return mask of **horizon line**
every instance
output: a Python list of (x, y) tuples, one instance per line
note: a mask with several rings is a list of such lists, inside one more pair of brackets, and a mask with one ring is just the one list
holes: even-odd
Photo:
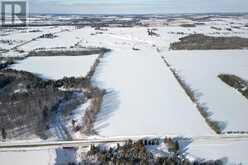
[(55, 13), (56, 12), (52, 13), (39, 13), (29, 12), (29, 15), (212, 15), (229, 15), (227, 14), (234, 15), (247, 15), (248, 13), (248, 12), (194, 12), (196, 13), (192, 12), (193, 13), (189, 12), (181, 13), (180, 12), (170, 13), (95, 13), (97, 14), (91, 13), (60, 13), (61, 12)]

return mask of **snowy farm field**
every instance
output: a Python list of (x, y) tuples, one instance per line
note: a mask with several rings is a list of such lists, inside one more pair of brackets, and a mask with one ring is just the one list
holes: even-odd
[[(95, 85), (107, 90), (107, 93), (104, 98), (101, 112), (99, 113), (95, 127), (100, 135), (109, 136), (116, 136), (154, 134), (176, 134), (199, 135), (210, 135), (214, 132), (209, 128), (200, 114), (161, 59), (154, 44), (161, 42), (155, 38), (146, 37), (146, 28), (111, 28), (103, 34), (89, 35), (95, 31), (92, 29), (81, 29), (80, 35), (87, 39), (86, 45), (90, 46), (95, 45), (106, 47), (111, 49), (112, 51), (106, 55), (99, 66), (93, 79)], [(141, 50), (138, 51), (133, 50), (133, 47)]]
[(209, 109), (207, 110), (210, 114), (210, 118), (220, 122), (224, 122), (225, 127), (223, 131), (225, 132), (230, 131), (248, 131), (247, 125), (248, 125), (247, 119), (248, 111), (247, 112), (248, 105), (248, 100), (237, 91), (226, 84), (218, 78), (218, 74), (233, 74), (245, 79), (247, 79), (248, 75), (248, 62), (248, 50), (226, 50), (222, 51), (170, 51), (165, 55), (169, 62), (187, 84), (195, 91), (201, 103), (206, 105), (205, 106)]
[[(20, 47), (28, 52), (33, 49), (46, 48), (55, 48), (60, 45), (68, 48), (77, 42), (83, 47), (104, 47), (112, 50), (102, 60), (93, 77), (93, 84), (108, 91), (104, 98), (101, 111), (98, 115), (95, 128), (100, 135), (107, 136), (114, 136), (137, 135), (155, 134), (160, 135), (166, 134), (187, 135), (191, 136), (204, 135), (210, 135), (214, 134), (189, 98), (178, 83), (162, 60), (158, 51), (159, 48), (165, 53), (171, 41), (176, 41), (180, 35), (176, 34), (170, 34), (171, 30), (177, 32), (186, 29), (181, 27), (158, 28), (158, 32), (162, 37), (153, 37), (147, 36), (147, 28), (141, 27), (135, 28), (110, 28), (100, 34), (98, 30), (91, 28), (74, 29), (59, 33), (57, 38), (51, 39), (39, 39)], [(22, 70), (38, 74), (46, 78), (57, 79), (72, 76), (84, 76), (88, 71), (96, 58), (96, 54), (91, 56), (71, 57), (30, 57), (12, 66), (13, 69)], [(126, 122), (127, 118), (132, 127), (128, 127)]]
[(219, 159), (221, 160), (228, 165), (242, 164), (246, 164), (248, 163), (247, 156), (248, 148), (247, 150), (248, 144), (247, 139), (242, 139), (242, 138), (238, 140), (237, 139), (227, 138), (221, 139), (215, 138), (217, 139), (197, 139), (195, 140), (186, 147), (186, 150), (185, 155), (188, 159), (193, 160), (197, 159), (200, 160), (215, 160)]
[[(34, 41), (24, 45), (19, 48), (25, 51), (31, 51), (35, 49), (40, 49), (59, 48), (69, 48), (80, 42), (80, 39), (75, 32), (75, 27), (67, 26), (69, 27), (60, 27), (56, 29), (58, 30), (54, 32), (54, 37), (50, 38), (40, 38)], [(49, 32), (48, 30), (47, 34)]]
[[(23, 151), (8, 151), (0, 152), (0, 156), (1, 164), (6, 164), (13, 165), (17, 163), (20, 165), (31, 165), (35, 164), (40, 165), (46, 165), (50, 163), (53, 164), (55, 164), (56, 160), (56, 153), (54, 149), (49, 150), (49, 149), (45, 150), (41, 150)], [(11, 158), (13, 159), (10, 159)]]
[[(160, 151), (166, 155), (171, 155), (170, 146), (180, 142), (174, 151), (175, 155), (190, 160), (215, 160), (228, 157), (228, 164), (241, 162), (248, 163), (246, 159), (248, 131), (248, 100), (238, 91), (228, 85), (217, 76), (221, 74), (236, 75), (244, 80), (248, 80), (248, 51), (246, 47), (221, 50), (178, 50), (172, 48), (172, 43), (180, 42), (183, 38), (196, 34), (212, 38), (223, 38), (227, 40), (231, 38), (248, 39), (248, 16), (232, 17), (198, 16), (167, 19), (167, 17), (134, 18), (136, 25), (126, 23), (115, 25), (109, 16), (96, 18), (96, 22), (106, 20), (112, 22), (106, 27), (98, 27), (96, 23), (92, 20), (92, 26), (70, 24), (72, 17), (64, 16), (69, 18), (62, 21), (55, 17), (48, 19), (55, 19), (55, 23), (66, 22), (66, 26), (52, 26), (19, 28), (0, 31), (0, 77), (0, 115), (12, 112), (9, 118), (0, 118), (1, 121), (5, 121), (4, 129), (0, 128), (1, 133), (0, 138), (0, 160), (7, 161), (9, 156), (14, 157), (22, 164), (32, 164), (27, 157), (37, 158), (41, 164), (58, 164), (67, 160), (76, 161), (74, 153), (66, 153), (57, 149), (51, 149), (49, 145), (41, 149), (38, 145), (37, 150), (22, 152), (18, 149), (9, 152), (2, 150), (1, 145), (16, 142), (27, 145), (36, 141), (40, 142), (63, 143), (58, 148), (67, 147), (63, 142), (102, 140), (100, 146), (108, 145), (107, 140), (113, 138), (112, 145), (116, 146), (116, 142), (121, 139), (123, 143), (130, 139), (155, 140), (146, 146), (148, 150), (155, 152)], [(189, 86), (194, 97), (190, 95), (182, 82)], [(211, 122), (221, 127), (220, 133), (213, 127)], [(86, 153), (91, 147), (83, 149)], [(83, 152), (72, 147), (78, 153)], [(208, 113), (204, 113), (199, 105)], [(23, 158), (27, 158), (27, 162), (23, 162)], [(13, 123), (9, 128), (7, 123)], [(160, 137), (160, 142), (155, 139)], [(136, 19), (141, 19), (136, 23)]]
[(75, 151), (73, 150), (54, 149), (52, 148), (48, 149), (36, 148), (38, 149), (34, 149), (26, 150), (25, 149), (18, 151), (0, 151), (0, 156), (1, 164), (6, 165), (16, 165), (14, 164), (23, 165), (44, 165), (63, 164), (67, 164), (67, 163), (75, 161)]
[(90, 55), (84, 56), (64, 56), (42, 57), (29, 57), (10, 67), (13, 69), (19, 70), (26, 71), (37, 74), (46, 79), (51, 79), (55, 80), (64, 78), (65, 77), (82, 77), (87, 75), (95, 61), (98, 56), (99, 55)]
[[(10, 29), (5, 29), (1, 30), (0, 34), (1, 36), (0, 48), (6, 49), (10, 49), (22, 44), (26, 42), (36, 38), (40, 36), (45, 33), (54, 33), (59, 31), (63, 29), (63, 27), (59, 27), (59, 28), (51, 26), (52, 27), (33, 27)], [(5, 41), (7, 42), (4, 42)]]
[(203, 135), (210, 135), (214, 133), (207, 125), (196, 108), (181, 88), (174, 77), (170, 73), (169, 69), (164, 64), (158, 55), (144, 51), (144, 55), (140, 55), (130, 52), (114, 52), (106, 57), (101, 65), (100, 65), (94, 78), (95, 83), (108, 91), (104, 99), (101, 111), (98, 116), (98, 120), (95, 127), (99, 131), (100, 135), (108, 136), (157, 134), (155, 135), (170, 134)]

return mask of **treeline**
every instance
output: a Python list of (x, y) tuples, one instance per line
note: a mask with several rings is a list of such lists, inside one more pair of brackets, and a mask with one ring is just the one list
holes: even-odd
[[(210, 119), (210, 116), (208, 112), (207, 111), (207, 107), (200, 103), (199, 99), (197, 97), (195, 92), (183, 79), (177, 72), (169, 63), (166, 59), (165, 57), (162, 57), (163, 60), (167, 66), (173, 74), (176, 79), (181, 86), (184, 90), (185, 92), (191, 100), (192, 102), (196, 104), (196, 107), (197, 109), (204, 118), (209, 127), (218, 134), (221, 134), (224, 126), (225, 126), (225, 123), (217, 121)], [(222, 123), (222, 128), (221, 126)]]
[(201, 34), (190, 34), (189, 36), (183, 37), (178, 40), (180, 40), (179, 42), (171, 43), (170, 45), (170, 49), (175, 50), (205, 50), (214, 49), (212, 50), (219, 49), (241, 49), (248, 48), (248, 38), (234, 37), (216, 37), (208, 36)]
[(58, 88), (62, 87), (66, 89), (74, 88), (78, 89), (81, 88), (85, 88), (89, 86), (90, 86), (90, 81), (87, 79), (83, 77), (77, 77), (79, 78), (73, 77), (64, 77), (63, 79), (55, 80), (39, 81), (38, 82), (33, 84), (34, 87), (38, 87), (42, 88), (48, 86), (52, 86), (56, 88)]
[[(96, 134), (96, 133), (94, 129), (94, 124), (96, 120), (98, 112), (99, 114), (103, 100), (103, 96), (104, 97), (106, 91), (97, 87), (92, 87), (90, 83), (89, 82), (88, 91), (89, 92), (85, 92), (85, 94), (90, 101), (90, 105), (87, 109), (83, 117), (83, 126), (81, 130), (84, 134), (88, 134), (88, 135), (92, 134)], [(98, 65), (100, 64), (101, 58), (103, 58), (104, 54), (103, 52), (102, 54), (100, 54), (91, 67), (90, 71), (87, 73), (86, 78), (86, 79), (90, 81), (95, 72)]]
[(96, 134), (96, 132), (94, 130), (94, 122), (95, 124), (97, 114), (100, 112), (103, 99), (104, 93), (105, 95), (105, 90), (102, 90), (96, 87), (97, 88), (92, 89), (90, 93), (87, 94), (88, 99), (90, 99), (90, 105), (87, 109), (83, 117), (83, 126), (81, 130), (82, 133), (90, 135), (91, 134)]
[(244, 96), (248, 99), (248, 81), (245, 80), (235, 75), (229, 74), (221, 74), (217, 76), (224, 82), (230, 86), (236, 89), (237, 90)]
[(84, 48), (86, 49), (70, 50), (71, 49), (65, 50), (46, 50), (32, 51), (27, 55), (28, 57), (33, 56), (79, 56), (88, 55), (99, 54), (103, 54), (111, 50), (104, 48), (86, 48), (88, 49)]

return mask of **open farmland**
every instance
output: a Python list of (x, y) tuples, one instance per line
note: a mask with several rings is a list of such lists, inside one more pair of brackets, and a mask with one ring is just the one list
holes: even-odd
[[(9, 103), (0, 103), (11, 108), (21, 103), (20, 111), (14, 108), (18, 112), (26, 112), (27, 106), (32, 113), (33, 107), (40, 109), (40, 121), (45, 115), (46, 124), (42, 130), (46, 134), (45, 138), (34, 136), (28, 131), (21, 137), (27, 140), (45, 141), (54, 140), (68, 141), (79, 140), (90, 140), (99, 138), (117, 138), (111, 145), (116, 146), (115, 142), (121, 139), (130, 146), (146, 147), (148, 151), (158, 151), (166, 155), (171, 154), (179, 159), (198, 161), (216, 160), (228, 156), (228, 163), (247, 163), (246, 155), (248, 127), (247, 115), (248, 101), (236, 88), (230, 86), (220, 79), (219, 75), (234, 75), (243, 80), (243, 84), (247, 85), (248, 75), (248, 52), (246, 48), (248, 35), (248, 16), (197, 16), (165, 17), (134, 16), (133, 18), (102, 16), (94, 21), (80, 24), (86, 17), (82, 18), (77, 25), (73, 26), (67, 23), (75, 17), (54, 17), (48, 22), (51, 26), (19, 28), (1, 31), (0, 48), (0, 64), (3, 77), (0, 77), (0, 93), (4, 99), (7, 94)], [(39, 94), (39, 90), (47, 86), (51, 90), (62, 92), (64, 96), (55, 100), (52, 106), (47, 106), (47, 101), (41, 98), (36, 104), (32, 104), (32, 100), (26, 98), (27, 104), (22, 103), (22, 97), (31, 98)], [(171, 43), (179, 42), (181, 38), (188, 37), (187, 46), (198, 43), (192, 36), (206, 37), (207, 47), (201, 47), (202, 50), (178, 50), (170, 48)], [(64, 157), (54, 150), (45, 151), (38, 149), (46, 162), (59, 163), (59, 159)], [(19, 139), (18, 135), (12, 138), (6, 135), (6, 130), (2, 128), (3, 145)], [(8, 122), (12, 121), (11, 117), (20, 119), (5, 108), (3, 115), (9, 115)], [(239, 42), (234, 48), (229, 45), (237, 40), (228, 40), (233, 37), (245, 44), (241, 48)], [(78, 153), (83, 152), (94, 151), (97, 147), (92, 146), (86, 149), (78, 150)], [(222, 50), (207, 50), (217, 48), (213, 46), (215, 39)], [(24, 73), (36, 80), (21, 78)], [(0, 152), (0, 157), (6, 158), (7, 152)], [(134, 142), (139, 138), (143, 140), (144, 144)], [(24, 155), (19, 152), (9, 152), (14, 155)], [(126, 142), (128, 138), (135, 139), (132, 145), (130, 141)], [(53, 21), (62, 24), (58, 26), (52, 25)], [(144, 140), (150, 139), (149, 136), (156, 138), (148, 142)], [(19, 125), (25, 127), (26, 119)], [(243, 86), (239, 84), (240, 90), (246, 90)], [(114, 24), (117, 17), (120, 24)], [(32, 93), (32, 88), (36, 89), (36, 94)], [(223, 47), (222, 42), (229, 43)], [(237, 78), (234, 84), (240, 82)], [(197, 45), (193, 49), (200, 49)], [(187, 47), (180, 47), (180, 49), (187, 49)], [(15, 132), (14, 125), (11, 131)], [(24, 140), (23, 145), (28, 143)], [(90, 24), (93, 26), (84, 26)], [(237, 50), (228, 50), (232, 48)], [(60, 147), (64, 147), (62, 143)]]
[(246, 158), (247, 148), (248, 143), (246, 139), (244, 139), (236, 140), (231, 138), (221, 139), (216, 138), (216, 139), (209, 140), (211, 139), (199, 139), (194, 141), (187, 146), (185, 156), (190, 159), (194, 159), (196, 158), (204, 160), (215, 160), (219, 159), (223, 160), (224, 163), (229, 164), (247, 164), (248, 162)]
[[(96, 123), (96, 129), (99, 130), (100, 135), (110, 136), (127, 135), (163, 134), (167, 133), (170, 134), (205, 135), (209, 135), (214, 132), (208, 127), (199, 113), (169, 71), (157, 55), (152, 53), (150, 54), (146, 50), (142, 56), (131, 52), (112, 52), (119, 55), (108, 55), (97, 71), (95, 78), (96, 83), (107, 89), (109, 93), (105, 97), (102, 107), (102, 111), (99, 115), (99, 122)], [(126, 53), (129, 53), (128, 57), (126, 57)], [(197, 126), (193, 125), (198, 122)], [(122, 120), (123, 118), (128, 120)]]
[[(13, 69), (26, 71), (31, 72), (37, 74), (46, 79), (51, 79), (55, 80), (64, 78), (65, 77), (81, 77), (86, 76), (94, 62), (98, 56), (99, 55), (89, 55), (87, 56), (77, 56), (73, 57), (69, 56), (64, 56), (42, 57), (30, 57), (16, 64), (11, 67)], [(72, 66), (73, 64), (73, 67), (69, 67)]]
[[(160, 58), (159, 54), (153, 44), (159, 41), (146, 35), (146, 28), (130, 28), (126, 29), (122, 28), (116, 28), (110, 29), (104, 34), (91, 35), (97, 32), (91, 28), (85, 29), (77, 29), (69, 33), (77, 37), (82, 40), (81, 45), (87, 47), (94, 47), (92, 46), (105, 47), (113, 50), (107, 54), (94, 75), (93, 80), (95, 85), (107, 90), (102, 106), (102, 110), (99, 114), (95, 126), (96, 131), (101, 135), (109, 136), (118, 135), (131, 135), (160, 134), (177, 134), (193, 136), (194, 135), (210, 135), (214, 133), (208, 126), (197, 110), (195, 106), (184, 92), (173, 76)], [(93, 56), (81, 56), (83, 57), (30, 57), (19, 64), (12, 67), (19, 70), (24, 70), (43, 75), (49, 78), (60, 78), (64, 76), (76, 76), (69, 69), (69, 67), (62, 67), (73, 64), (73, 69), (82, 74), (83, 69), (81, 68), (86, 66), (81, 63), (87, 63), (87, 58), (91, 58), (93, 63)], [(120, 120), (128, 117), (133, 129), (126, 126), (126, 120)], [(142, 50), (136, 51), (132, 49), (134, 46)], [(155, 117), (149, 121), (150, 116)], [(55, 38), (55, 43), (60, 38)], [(196, 128), (193, 123), (198, 123)], [(48, 67), (49, 65), (49, 70), (43, 69)], [(82, 58), (82, 62), (77, 59)], [(77, 65), (82, 66), (77, 69)], [(72, 62), (73, 58), (77, 61)], [(45, 41), (40, 40), (41, 43)], [(138, 80), (135, 78), (139, 76)], [(54, 66), (54, 69), (50, 69)]]
[(233, 131), (248, 131), (247, 124), (247, 119), (246, 117), (248, 112), (247, 110), (248, 104), (247, 99), (243, 96), (237, 91), (233, 89), (221, 81), (217, 76), (222, 73), (230, 74), (234, 74), (244, 78), (248, 77), (248, 62), (247, 50), (226, 50), (224, 51), (170, 51), (167, 56), (167, 58), (173, 67), (178, 71), (180, 76), (184, 79), (189, 86), (198, 93), (199, 99), (201, 103), (206, 105), (210, 114), (210, 118), (220, 121), (225, 122), (225, 127), (224, 132)]
[[(194, 106), (166, 67), (160, 58), (155, 49), (148, 45), (146, 49), (140, 42), (141, 51), (126, 51), (132, 47), (128, 46), (122, 47), (113, 45), (112, 49), (116, 49), (117, 50), (110, 53), (99, 67), (94, 78), (94, 82), (103, 88), (108, 90), (109, 94), (106, 95), (102, 107), (102, 113), (99, 113), (99, 122), (96, 123), (96, 128), (101, 135), (128, 135), (159, 134), (163, 133), (176, 134), (180, 134), (180, 132), (190, 135), (200, 135), (198, 134), (208, 135), (212, 133)], [(120, 40), (121, 36), (117, 34), (109, 37), (108, 42), (117, 38), (119, 42), (127, 42), (126, 39)], [(198, 127), (193, 130), (192, 129), (194, 121), (198, 123)], [(126, 120), (121, 120), (123, 117), (128, 119), (128, 124)], [(128, 125), (132, 125), (132, 127), (128, 127)], [(189, 126), (185, 127), (186, 123)], [(111, 41), (114, 43), (118, 41)], [(185, 122), (179, 122), (183, 120)]]
[(75, 27), (59, 27), (56, 33), (50, 33), (49, 31), (44, 34), (55, 34), (51, 37), (49, 37), (39, 38), (34, 41), (24, 45), (19, 48), (25, 51), (30, 51), (36, 49), (40, 49), (59, 48), (69, 48), (75, 46), (75, 44), (79, 42), (80, 40), (80, 38), (76, 36), (77, 35), (73, 32), (75, 29)]

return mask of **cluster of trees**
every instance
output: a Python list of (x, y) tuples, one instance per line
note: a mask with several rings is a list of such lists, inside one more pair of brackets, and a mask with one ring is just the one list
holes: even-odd
[(51, 33), (46, 33), (48, 34), (44, 34), (39, 37), (42, 38), (48, 38), (52, 39), (57, 37), (57, 36)]
[(165, 137), (164, 139), (164, 143), (167, 144), (168, 148), (169, 151), (172, 152), (176, 153), (180, 150), (180, 146), (178, 141), (171, 138)]
[(175, 50), (200, 50), (219, 49), (240, 49), (247, 48), (248, 46), (248, 40), (247, 38), (235, 37), (216, 37), (208, 36), (201, 34), (191, 34), (187, 36), (182, 38), (181, 37), (179, 42), (171, 43), (170, 45), (170, 49)]
[(157, 29), (147, 29), (147, 32), (149, 36), (154, 36), (159, 37), (160, 35), (154, 31), (157, 31)]
[(193, 162), (186, 159), (179, 155), (177, 151), (179, 148), (177, 140), (165, 137), (164, 142), (168, 147), (172, 149), (168, 155), (163, 157), (155, 157), (152, 153), (147, 150), (147, 147), (151, 145), (160, 145), (160, 139), (149, 139), (151, 140), (144, 139), (133, 142), (132, 140), (128, 140), (124, 145), (117, 144), (117, 146), (113, 148), (112, 147), (108, 148), (104, 148), (100, 146), (91, 145), (89, 151), (88, 151), (86, 160), (83, 161), (83, 163), (94, 164), (136, 164), (159, 165), (223, 165), (223, 162), (221, 160), (200, 162), (198, 161)]
[[(67, 100), (68, 104), (64, 107), (66, 116), (76, 106), (84, 100), (71, 99), (73, 91), (63, 90), (59, 90), (60, 86), (67, 89), (84, 89), (85, 95), (88, 99), (91, 99), (91, 103), (85, 114), (84, 119), (83, 128), (83, 132), (89, 134), (93, 133), (93, 126), (96, 119), (96, 115), (100, 110), (103, 97), (105, 91), (91, 86), (90, 80), (94, 73), (98, 64), (100, 63), (100, 58), (102, 58), (105, 52), (109, 51), (110, 49), (100, 48), (84, 50), (91, 54), (100, 53), (99, 56), (85, 78), (84, 77), (76, 78), (75, 77), (65, 78), (56, 81), (50, 80), (46, 81), (28, 72), (12, 70), (13, 69), (7, 69), (0, 71), (0, 100), (1, 104), (0, 113), (0, 118), (2, 134), (1, 138), (3, 139), (17, 137), (28, 134), (29, 135), (34, 133), (45, 138), (46, 131), (49, 127), (48, 123), (51, 111), (58, 109), (59, 105)], [(50, 53), (47, 51), (41, 51), (37, 52), (33, 52), (29, 55), (35, 55), (48, 54), (53, 55), (57, 53), (61, 55), (61, 51), (51, 51)], [(66, 51), (70, 55), (74, 53), (70, 51)], [(87, 53), (78, 51), (80, 55)]]
[[(1, 127), (7, 135), (2, 134), (2, 138), (10, 138), (20, 136), (25, 133), (36, 134), (43, 136), (45, 131), (48, 127), (48, 122), (51, 110), (58, 110), (59, 105), (66, 102), (63, 106), (65, 116), (67, 115), (80, 104), (84, 101), (85, 97), (91, 100), (91, 104), (84, 117), (84, 123), (82, 123), (84, 132), (92, 133), (94, 123), (96, 114), (100, 111), (101, 102), (105, 91), (98, 88), (94, 88), (91, 86), (90, 79), (82, 78), (84, 77), (78, 78), (72, 77), (54, 81), (52, 80), (45, 81), (38, 77), (28, 72), (12, 70), (13, 69), (7, 69), (0, 72), (0, 102), (2, 102), (0, 110), (0, 115)], [(85, 89), (83, 98), (76, 96), (73, 94), (76, 89)], [(72, 91), (63, 91), (59, 90), (60, 87), (71, 89), (75, 89)], [(75, 127), (77, 131), (82, 128)], [(21, 88), (25, 90), (17, 90)], [(19, 92), (24, 91), (26, 92)]]
[(66, 77), (60, 80), (58, 80), (55, 82), (57, 86), (61, 86), (61, 85), (65, 88), (84, 88), (89, 86), (90, 82), (89, 80), (83, 77), (75, 78), (76, 77), (72, 77), (68, 78)]
[[(52, 85), (40, 86), (35, 85), (43, 80), (39, 79), (41, 78), (36, 77), (30, 73), (24, 72), (20, 72), (13, 70), (8, 69), (0, 72), (0, 100), (1, 104), (0, 111), (0, 120), (2, 132), (2, 139), (17, 137), (23, 135), (36, 134), (40, 136), (46, 138), (44, 133), (48, 126), (49, 115), (52, 109), (54, 109), (60, 101), (62, 99), (65, 97), (65, 93), (59, 90)], [(24, 89), (26, 90), (20, 90), (20, 88)]]
[(146, 149), (144, 143), (143, 145), (143, 140), (140, 140), (136, 142), (134, 142), (131, 139), (122, 146), (118, 144), (116, 148), (102, 149), (91, 144), (90, 151), (87, 153), (88, 157), (97, 157), (97, 161), (98, 161), (104, 164), (146, 164), (153, 159), (153, 155), (149, 152)]

